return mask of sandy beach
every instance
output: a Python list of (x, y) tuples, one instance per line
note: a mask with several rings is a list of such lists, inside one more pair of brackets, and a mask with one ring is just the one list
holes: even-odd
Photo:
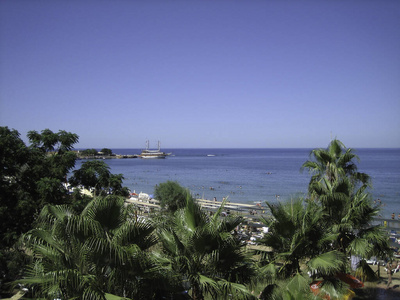
[[(396, 273), (392, 275), (392, 284), (387, 289), (388, 276), (385, 270), (384, 266), (380, 266), (380, 277), (378, 281), (374, 282), (365, 282), (365, 287), (357, 291), (357, 296), (352, 299), (373, 300), (371, 299), (384, 300), (391, 300), (400, 299), (400, 272), (396, 272)], [(371, 265), (372, 269), (377, 272), (377, 265)]]

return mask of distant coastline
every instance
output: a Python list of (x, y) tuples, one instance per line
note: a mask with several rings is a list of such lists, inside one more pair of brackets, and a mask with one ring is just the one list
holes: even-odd
[[(301, 165), (308, 159), (311, 149), (271, 149), (249, 148), (244, 149), (210, 148), (197, 148), (191, 149), (183, 148), (165, 148), (165, 152), (174, 152), (167, 160), (113, 159), (106, 160), (113, 173), (124, 175), (124, 185), (131, 190), (142, 191), (152, 193), (156, 185), (167, 180), (177, 181), (183, 186), (188, 188), (193, 194), (206, 199), (220, 198), (229, 196), (230, 202), (247, 203), (253, 203), (254, 201), (271, 202), (283, 201), (289, 199), (293, 196), (306, 194), (310, 176), (307, 172), (300, 172)], [(400, 179), (400, 149), (391, 149), (362, 148), (354, 150), (360, 159), (358, 170), (371, 176), (372, 184), (370, 191), (372, 200), (380, 199), (383, 204), (381, 212), (382, 217), (390, 218), (393, 212), (397, 216), (400, 212), (400, 191), (398, 183)], [(118, 148), (111, 151), (123, 155), (140, 153), (141, 149), (137, 148)], [(77, 163), (76, 168), (85, 160), (81, 160)], [(207, 156), (211, 154), (215, 157)]]
[(89, 156), (77, 156), (77, 160), (83, 160), (100, 159), (126, 159), (139, 158), (140, 156), (136, 154), (123, 154), (125, 155), (120, 154), (116, 154), (116, 155), (107, 156), (103, 155)]
[(110, 154), (106, 154), (99, 152), (96, 154), (89, 155), (83, 151), (86, 151), (84, 150), (76, 150), (72, 151), (76, 154), (78, 160), (84, 160), (99, 159), (97, 160), (106, 159), (127, 159), (138, 158), (141, 156), (137, 154), (116, 154), (112, 153)]

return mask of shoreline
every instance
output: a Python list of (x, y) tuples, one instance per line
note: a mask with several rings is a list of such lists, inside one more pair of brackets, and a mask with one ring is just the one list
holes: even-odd
[[(128, 159), (122, 160), (109, 159), (105, 161), (110, 167), (112, 173), (124, 175), (123, 185), (133, 190), (152, 193), (156, 185), (167, 180), (177, 181), (183, 186), (187, 188), (198, 198), (221, 199), (228, 196), (231, 201), (251, 204), (255, 201), (274, 203), (296, 197), (302, 197), (306, 195), (309, 181), (309, 173), (299, 171), (301, 165), (308, 157), (309, 152), (289, 150), (283, 151), (257, 149), (253, 150), (233, 149), (182, 149), (176, 148), (174, 152), (174, 156), (169, 159), (156, 161)], [(397, 184), (399, 176), (397, 167), (400, 162), (396, 153), (360, 149), (357, 153), (360, 157), (359, 170), (370, 175), (374, 185), (368, 189), (372, 201), (382, 201), (381, 214), (384, 219), (389, 219), (394, 211), (396, 218), (400, 212), (398, 202), (400, 192)], [(140, 149), (127, 148), (125, 149), (112, 149), (116, 153), (123, 155), (140, 154)], [(85, 160), (79, 160), (76, 165), (77, 168)], [(208, 157), (209, 153), (216, 157)], [(105, 155), (97, 157), (102, 159)], [(279, 200), (276, 195), (280, 195)]]
[[(400, 272), (397, 272), (392, 275), (392, 284), (387, 289), (388, 276), (384, 266), (379, 266), (380, 270), (380, 276), (376, 282), (364, 282), (365, 286), (357, 291), (357, 295), (353, 299), (367, 300), (371, 299), (380, 299), (391, 300), (400, 299)], [(378, 273), (378, 265), (369, 265), (375, 273)]]
[(130, 154), (124, 155), (120, 154), (117, 154), (109, 156), (104, 155), (88, 156), (77, 156), (77, 160), (91, 160), (95, 159), (96, 160), (115, 159), (126, 159), (139, 158), (140, 156), (141, 155), (134, 154)]
[[(227, 215), (232, 213), (237, 214), (249, 220), (258, 222), (259, 217), (268, 217), (268, 207), (260, 203), (250, 204), (227, 201), (224, 206), (224, 213)], [(389, 234), (394, 246), (400, 247), (400, 219), (391, 219), (378, 217), (373, 219), (374, 225), (380, 225), (384, 227)], [(159, 200), (148, 197), (150, 195), (145, 193), (140, 193), (137, 198), (135, 197), (127, 198), (125, 202), (139, 205), (145, 208), (160, 209)], [(221, 201), (210, 200), (201, 198), (195, 198), (196, 202), (204, 209), (210, 212), (216, 211), (222, 203)], [(140, 194), (145, 195), (140, 199)]]

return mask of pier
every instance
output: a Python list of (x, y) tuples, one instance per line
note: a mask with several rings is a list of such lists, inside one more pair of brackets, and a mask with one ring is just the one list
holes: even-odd
[[(260, 204), (252, 204), (234, 203), (229, 201), (225, 203), (223, 212), (227, 215), (234, 213), (239, 215), (248, 219), (256, 219), (260, 216), (267, 217), (266, 210), (267, 207), (263, 207), (260, 202)], [(196, 199), (196, 201), (200, 206), (202, 208), (206, 210), (211, 212), (215, 212), (222, 204), (222, 202), (212, 200), (200, 199)]]
[(374, 221), (374, 225), (380, 225), (382, 226), (389, 231), (395, 232), (399, 231), (400, 234), (400, 220), (383, 218), (375, 218)]

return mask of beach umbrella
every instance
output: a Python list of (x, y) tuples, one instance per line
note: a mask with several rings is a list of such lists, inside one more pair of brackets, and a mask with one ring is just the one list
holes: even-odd
[[(350, 286), (350, 288), (356, 289), (364, 287), (364, 283), (355, 277), (349, 274), (343, 273), (337, 273), (335, 277), (342, 281)], [(319, 281), (314, 281), (310, 284), (310, 288), (314, 295), (316, 296), (321, 293), (321, 289), (323, 282), (323, 280)], [(347, 294), (346, 294), (344, 299), (350, 299), (355, 296), (354, 292), (350, 290), (349, 289)], [(324, 299), (330, 300), (332, 298), (327, 294), (321, 294), (321, 298)]]
[(323, 281), (315, 281), (310, 284), (311, 291), (312, 291), (314, 295), (318, 295), (320, 292), (320, 285), (321, 285)]
[(327, 300), (329, 300), (331, 299), (330, 295), (323, 292), (324, 293), (320, 293), (322, 292), (321, 288), (323, 283), (323, 281), (314, 281), (310, 284), (310, 288), (313, 294), (319, 298)]

